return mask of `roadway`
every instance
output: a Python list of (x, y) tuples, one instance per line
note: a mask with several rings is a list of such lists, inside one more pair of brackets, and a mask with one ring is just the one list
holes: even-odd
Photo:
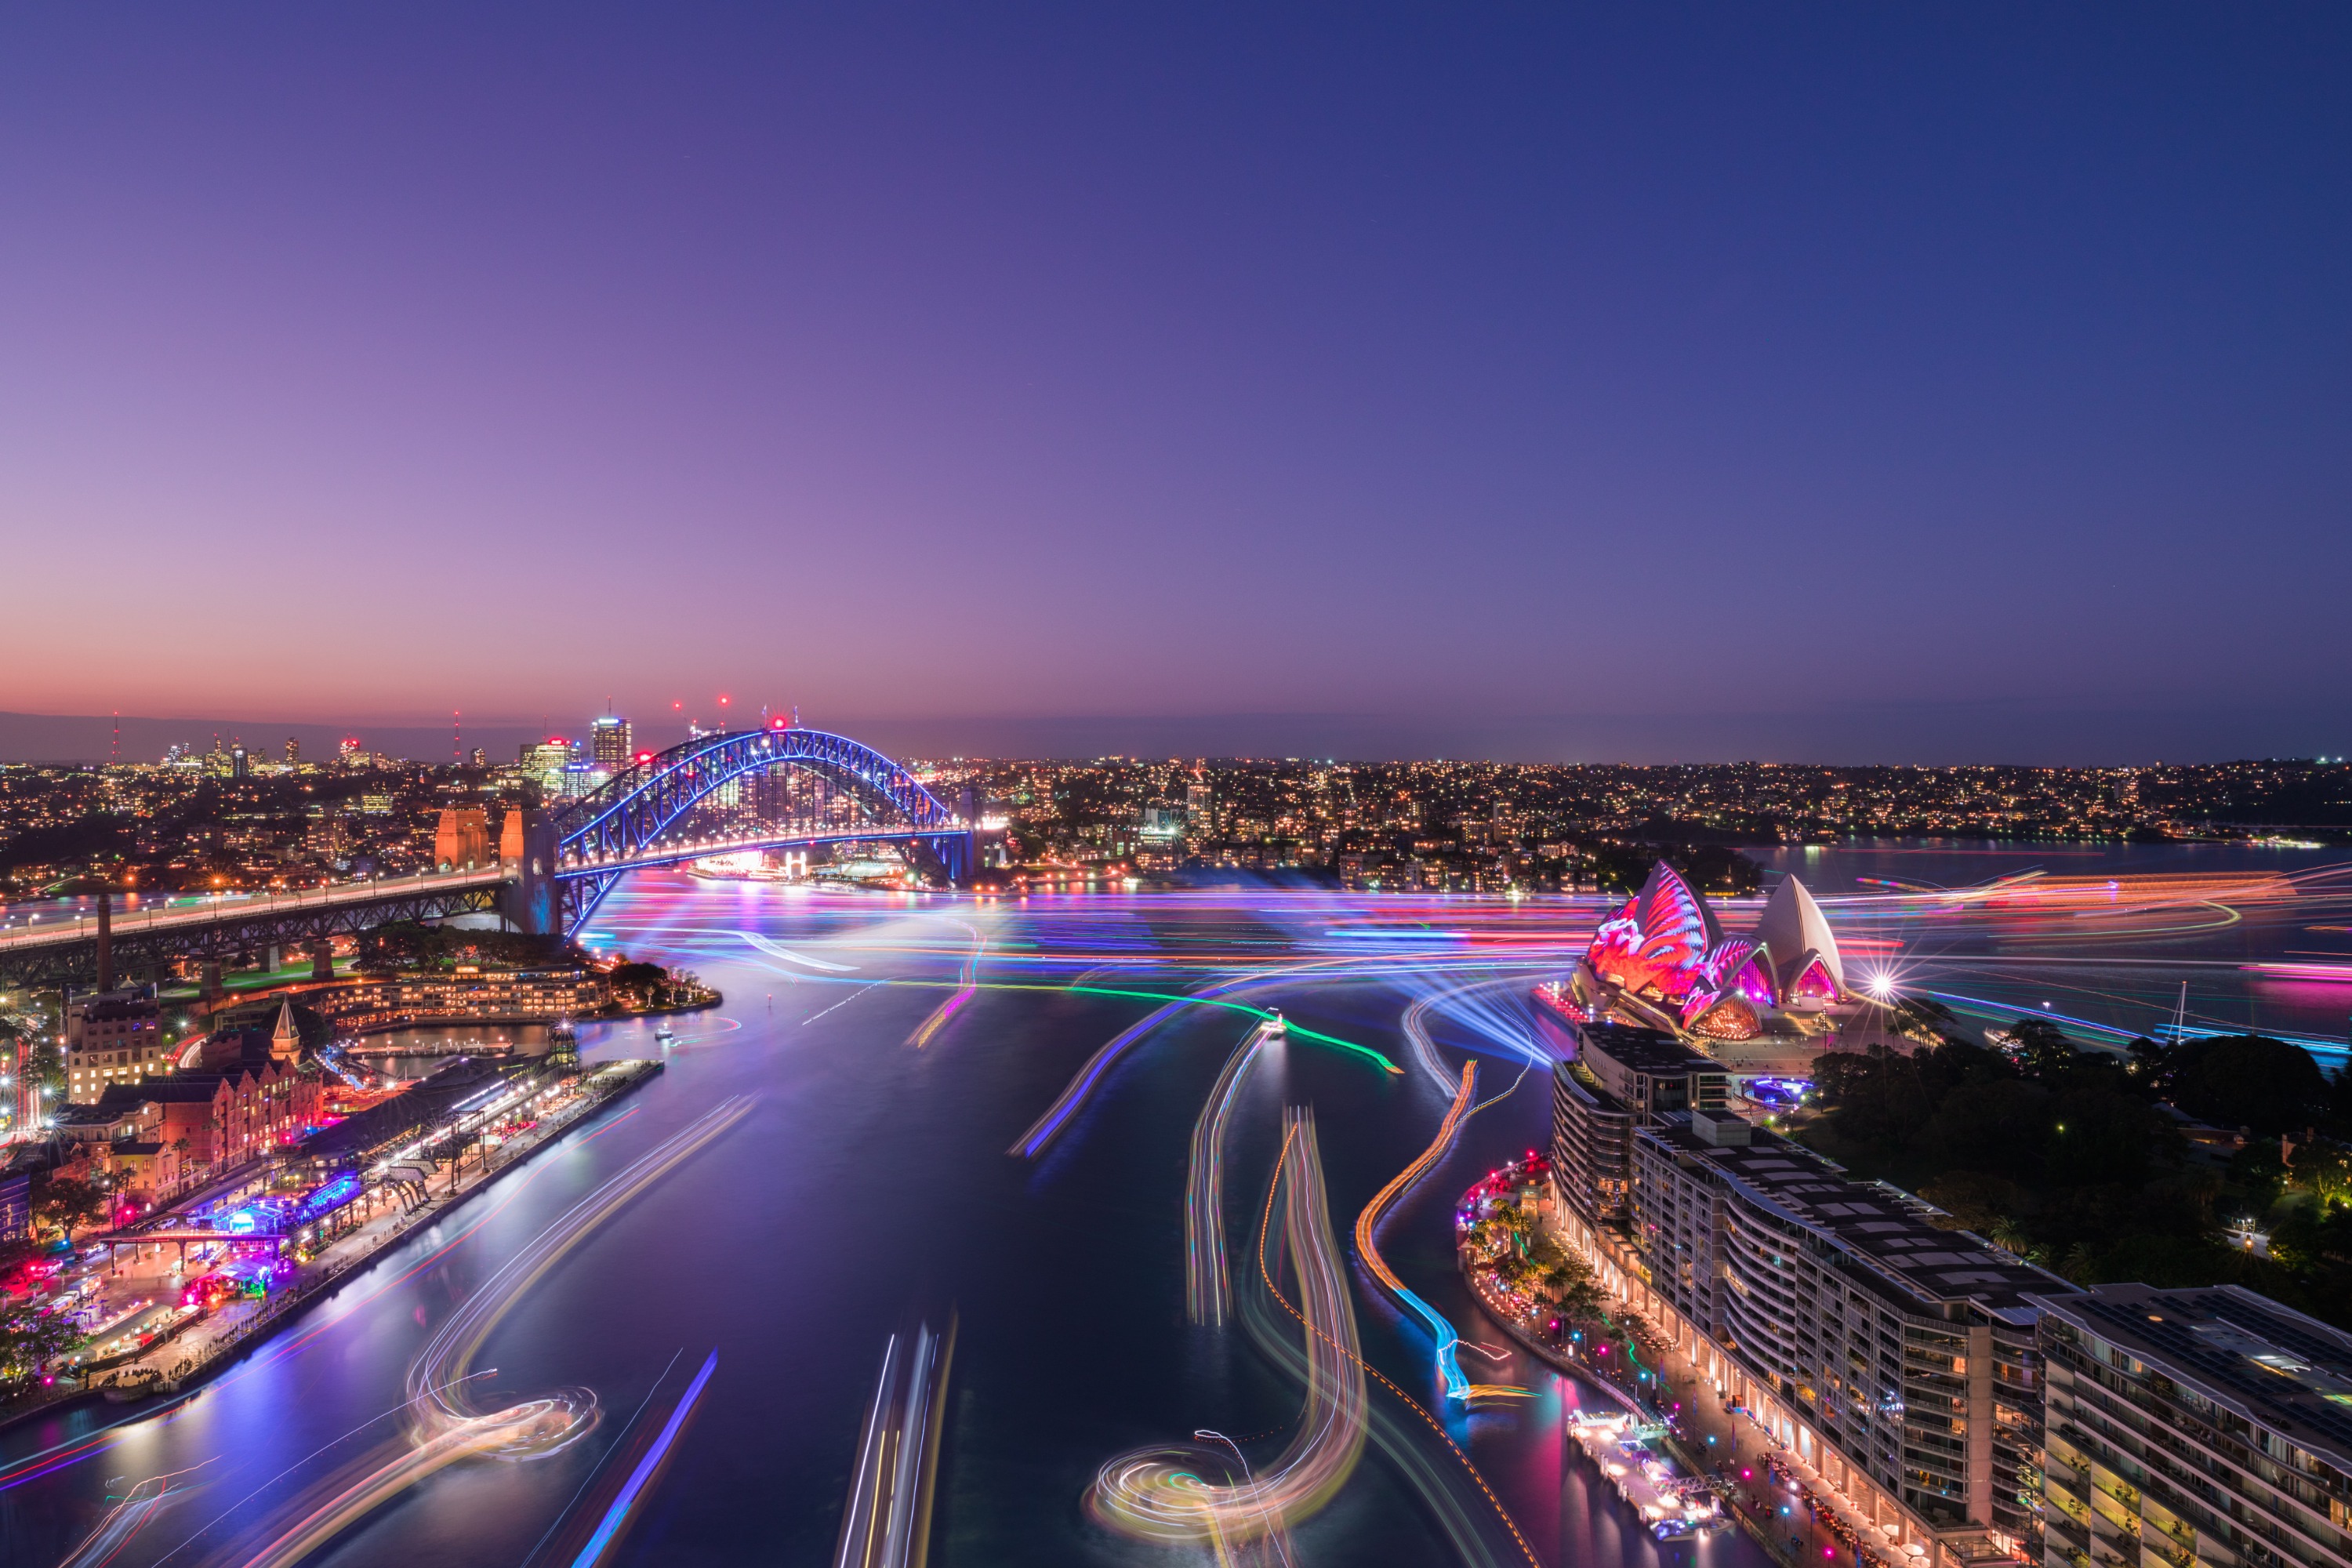
[[(355, 880), (318, 889), (271, 890), (262, 893), (210, 895), (190, 903), (174, 903), (163, 895), (152, 904), (114, 912), (110, 919), (110, 935), (118, 942), (132, 936), (190, 930), (272, 916), (361, 905), (394, 899), (494, 887), (510, 879), (507, 868), (496, 866), (481, 869)], [(94, 940), (100, 925), (94, 914), (45, 921), (35, 913), (22, 925), (0, 929), (0, 956)]]

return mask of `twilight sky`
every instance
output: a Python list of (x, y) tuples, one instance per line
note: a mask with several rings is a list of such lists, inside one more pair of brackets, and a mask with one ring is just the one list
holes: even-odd
[(2139, 760), (2352, 750), (2346, 631), (2352, 505), (2352, 16), (2343, 6), (1274, 7), (1189, 5), (509, 6), (10, 7), (0, 23), (0, 710), (383, 725), (576, 723), (612, 696), (641, 722), (772, 702), (900, 750), (1487, 753), (1530, 759)]

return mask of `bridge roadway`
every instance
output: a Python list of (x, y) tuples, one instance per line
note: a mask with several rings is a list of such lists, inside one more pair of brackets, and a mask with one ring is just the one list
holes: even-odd
[[(496, 907), (499, 891), (513, 879), (509, 869), (495, 866), (486, 868), (350, 881), (320, 888), (213, 897), (181, 905), (159, 898), (152, 905), (112, 912), (106, 921), (114, 973), (131, 974), (184, 956), (215, 961), (243, 951), (345, 934), (394, 919), (429, 919)], [(37, 921), (0, 933), (0, 987), (89, 983), (95, 975), (100, 918), (88, 914), (69, 920)]]
[[(124, 976), (150, 972), (179, 957), (218, 962), (241, 952), (317, 941), (400, 920), (428, 920), (502, 908), (502, 895), (521, 879), (516, 868), (495, 865), (483, 868), (335, 883), (322, 888), (211, 897), (184, 904), (164, 900), (112, 913), (107, 922), (111, 973)], [(924, 840), (935, 832), (871, 826), (805, 826), (662, 842), (630, 856), (566, 858), (555, 865), (551, 879), (610, 879), (626, 872), (751, 849)], [(100, 922), (94, 914), (0, 930), (0, 988), (90, 984), (97, 977), (96, 949)]]
[[(518, 930), (577, 936), (610, 889), (628, 871), (749, 849), (865, 840), (904, 842), (951, 884), (968, 879), (976, 858), (971, 814), (951, 812), (902, 765), (845, 737), (779, 723), (776, 727), (702, 736), (637, 762), (585, 795), (547, 813), (526, 807), (516, 864), (429, 874), (130, 910), (121, 921), (99, 914), (0, 933), (0, 987), (60, 985), (161, 970), (173, 961), (196, 957), (210, 964), (270, 946), (311, 943), (394, 921), (427, 921), (493, 908)], [(849, 793), (869, 820), (835, 826), (814, 822), (689, 839), (671, 836), (693, 806), (735, 779), (781, 768), (799, 769)]]

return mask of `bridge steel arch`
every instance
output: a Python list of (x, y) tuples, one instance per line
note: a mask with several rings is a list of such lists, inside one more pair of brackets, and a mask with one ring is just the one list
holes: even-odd
[(548, 873), (559, 889), (564, 934), (576, 937), (614, 884), (628, 870), (692, 858), (712, 852), (708, 846), (663, 846), (663, 836), (700, 801), (730, 781), (778, 764), (793, 765), (848, 785), (854, 795), (883, 814), (867, 830), (747, 837), (736, 848), (857, 839), (914, 842), (937, 858), (952, 884), (967, 883), (974, 864), (972, 825), (962, 820), (896, 762), (852, 739), (816, 730), (781, 727), (701, 736), (636, 763), (551, 816)]

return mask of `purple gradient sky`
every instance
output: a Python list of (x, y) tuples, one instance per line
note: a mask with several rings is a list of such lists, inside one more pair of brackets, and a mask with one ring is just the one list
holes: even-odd
[(382, 723), (632, 711), (798, 702), (813, 721), (888, 726), (904, 749), (1187, 750), (1488, 751), (1533, 755), (2029, 760), (2352, 750), (2344, 631), (2352, 504), (2352, 11), (2335, 8), (1752, 7), (1565, 18), (1556, 9), (1168, 7), (499, 7), (13, 8), (0, 40), (0, 709)]

